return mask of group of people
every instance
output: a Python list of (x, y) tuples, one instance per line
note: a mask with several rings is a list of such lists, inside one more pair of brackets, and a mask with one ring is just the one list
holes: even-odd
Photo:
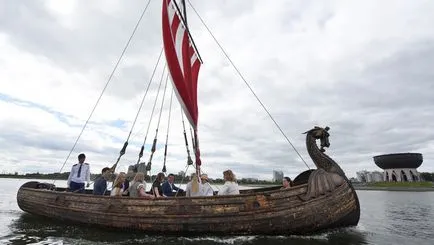
[[(102, 169), (101, 174), (94, 182), (93, 195), (104, 195), (107, 191), (107, 182), (113, 182), (112, 189), (110, 193), (111, 196), (121, 196), (140, 197), (148, 199), (152, 199), (156, 197), (169, 197), (177, 195), (177, 193), (184, 193), (186, 197), (205, 196), (210, 196), (214, 195), (214, 191), (209, 182), (208, 176), (205, 173), (199, 176), (195, 173), (192, 174), (189, 182), (187, 183), (185, 191), (174, 184), (175, 175), (170, 173), (165, 181), (165, 174), (161, 172), (157, 174), (156, 178), (153, 182), (149, 194), (146, 190), (145, 174), (142, 172), (127, 171), (129, 173), (121, 172), (113, 178), (114, 174), (111, 168), (106, 167)], [(88, 163), (85, 163), (86, 157), (83, 153), (78, 156), (78, 163), (73, 165), (70, 172), (67, 183), (69, 191), (79, 193), (84, 193), (86, 181), (89, 188), (90, 180), (90, 168)], [(235, 195), (240, 193), (239, 188), (234, 173), (230, 170), (223, 171), (224, 184), (217, 193), (219, 195)]]

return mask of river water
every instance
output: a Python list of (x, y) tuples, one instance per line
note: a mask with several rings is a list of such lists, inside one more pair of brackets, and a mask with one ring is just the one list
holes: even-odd
[[(226, 244), (244, 244), (253, 245), (260, 244), (269, 245), (292, 244), (296, 245), (349, 244), (359, 245), (364, 244), (386, 245), (391, 244), (401, 244), (434, 245), (434, 192), (399, 192), (377, 191), (357, 191), (361, 205), (361, 219), (357, 227), (329, 231), (311, 236), (239, 236), (217, 237), (211, 236), (185, 237), (149, 236), (143, 233), (119, 232), (108, 231), (102, 228), (95, 228), (87, 226), (74, 226), (28, 214), (20, 210), (16, 202), (16, 193), (20, 185), (31, 180), (13, 179), (0, 179), (1, 190), (0, 195), (0, 244), (12, 244), (16, 245), (29, 244), (41, 245), (46, 244), (133, 244), (192, 244), (203, 245)], [(58, 181), (55, 185), (60, 186), (64, 185), (64, 181)]]

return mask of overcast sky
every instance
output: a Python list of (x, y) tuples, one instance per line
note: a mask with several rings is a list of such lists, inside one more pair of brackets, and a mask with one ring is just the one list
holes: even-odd
[[(434, 172), (434, 131), (429, 126), (434, 121), (434, 28), (434, 1), (376, 1), (291, 1), (227, 0), (213, 1), (191, 0), (194, 6), (310, 167), (314, 167), (306, 151), (303, 132), (315, 126), (329, 126), (331, 147), (326, 152), (340, 164), (349, 177), (353, 177), (358, 170), (380, 170), (374, 163), (372, 157), (379, 154), (402, 152), (421, 152), (425, 160), (419, 170)], [(74, 151), (62, 170), (64, 162), (148, 0), (56, 1), (24, 1), (6, 0), (0, 2), (0, 114), (0, 172), (40, 172), (47, 173), (68, 171), (80, 152), (86, 153), (93, 173), (113, 164), (128, 134), (161, 49), (161, 0), (152, 1), (131, 44)], [(238, 177), (255, 177), (271, 180), (273, 169), (280, 170), (292, 178), (307, 168), (283, 137), (236, 73), (192, 10), (188, 7), (188, 20), (191, 31), (204, 62), (199, 77), (199, 132), (204, 171), (214, 178), (221, 178), (223, 170), (231, 168)], [(145, 136), (163, 67), (160, 63), (126, 151), (117, 171), (125, 171), (130, 164), (135, 163)], [(183, 139), (180, 106), (174, 99), (169, 134), (167, 170), (175, 173), (186, 169), (186, 151)], [(169, 102), (171, 87), (169, 83), (164, 102), (158, 136), (159, 145), (154, 157), (152, 172), (156, 174), (161, 168), (168, 123)], [(164, 80), (146, 142), (145, 160), (149, 159), (149, 148), (156, 131)]]

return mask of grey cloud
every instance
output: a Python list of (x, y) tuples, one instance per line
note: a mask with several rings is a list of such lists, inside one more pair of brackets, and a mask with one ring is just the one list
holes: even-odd
[[(354, 73), (353, 77), (342, 77), (337, 79), (346, 79), (346, 82), (339, 82), (338, 86), (318, 85), (302, 90), (294, 100), (290, 100), (287, 107), (274, 108), (277, 113), (276, 117), (285, 130), (290, 131), (289, 138), (293, 137), (315, 125), (331, 127), (331, 148), (328, 152), (336, 158), (342, 160), (341, 165), (352, 174), (361, 168), (376, 169), (372, 159), (373, 155), (395, 152), (421, 151), (434, 138), (434, 134), (427, 128), (434, 115), (431, 109), (434, 104), (433, 98), (430, 94), (433, 89), (432, 81), (434, 77), (430, 64), (434, 61), (434, 50), (430, 45), (412, 44), (408, 49), (400, 51), (388, 58), (369, 65), (365, 70), (359, 73)], [(263, 133), (259, 123), (252, 125), (240, 118), (231, 117), (222, 119), (218, 124), (213, 126), (213, 131), (218, 132), (217, 137), (229, 144), (235, 145), (256, 159), (285, 167), (281, 162), (287, 162), (291, 155), (295, 162), (297, 158), (294, 152), (289, 152), (285, 142), (278, 144), (274, 143), (275, 139), (280, 138), (277, 134), (272, 137)], [(303, 138), (295, 137), (293, 141), (306, 160), (311, 161), (306, 155)], [(425, 162), (431, 162), (434, 156), (429, 152), (422, 152), (425, 157)], [(265, 132), (270, 132), (271, 127), (263, 127)], [(272, 95), (264, 97), (268, 100)], [(409, 48), (413, 46), (419, 49)], [(266, 125), (262, 121), (260, 125)]]
[[(316, 119), (325, 119), (331, 126), (332, 143), (333, 151), (337, 154), (349, 154), (354, 151), (355, 156), (348, 159), (355, 164), (359, 162), (366, 162), (365, 168), (375, 168), (371, 157), (375, 154), (399, 152), (419, 151), (434, 138), (434, 134), (429, 129), (429, 123), (434, 116), (433, 110), (434, 100), (432, 96), (434, 75), (433, 71), (430, 66), (434, 60), (434, 46), (423, 43), (410, 44), (406, 49), (399, 51), (386, 59), (370, 65), (363, 71), (359, 73), (354, 73), (354, 77), (345, 77), (346, 81), (332, 87), (314, 87), (309, 89), (309, 93), (319, 95), (310, 97), (308, 101), (302, 97), (298, 100), (305, 109), (317, 107), (319, 111), (323, 111), (323, 116), (317, 115)], [(434, 156), (431, 152), (422, 152), (427, 163), (433, 160)], [(357, 153), (365, 153), (365, 156), (358, 156)]]
[[(401, 47), (391, 55), (374, 61), (366, 58), (364, 53), (375, 53), (382, 46), (374, 41), (360, 48), (358, 57), (349, 55), (332, 64), (324, 64), (312, 57), (308, 74), (301, 74), (294, 65), (296, 57), (288, 56), (286, 61), (278, 56), (266, 58), (249, 57), (237, 57), (235, 53), (233, 59), (239, 65), (257, 94), (268, 108), (308, 164), (313, 167), (305, 147), (305, 139), (302, 133), (316, 125), (331, 127), (331, 147), (326, 152), (343, 166), (348, 175), (353, 176), (360, 169), (377, 169), (372, 160), (373, 155), (394, 152), (423, 151), (425, 162), (423, 168), (432, 170), (430, 163), (434, 158), (434, 153), (427, 149), (427, 145), (433, 142), (434, 136), (428, 125), (434, 119), (434, 100), (432, 96), (434, 72), (431, 68), (434, 60), (434, 47), (431, 40), (414, 40)], [(189, 20), (196, 39), (202, 41), (201, 48), (208, 71), (200, 74), (199, 89), (200, 138), (205, 169), (210, 169), (219, 178), (222, 170), (232, 168), (239, 177), (261, 176), (270, 177), (273, 169), (280, 169), (293, 178), (307, 168), (283, 138), (257, 102), (240, 79), (209, 43), (195, 16), (191, 14)], [(99, 74), (108, 74), (127, 39), (146, 1), (137, 1), (127, 4), (121, 4), (116, 16), (107, 14), (95, 7), (90, 7), (79, 1), (79, 15), (86, 24), (71, 30), (63, 28), (45, 8), (43, 2), (17, 2), (9, 1), (0, 17), (0, 31), (8, 34), (13, 44), (20, 49), (36, 54), (45, 56), (64, 69), (83, 72), (93, 68)], [(133, 100), (143, 93), (161, 45), (160, 24), (161, 2), (152, 2), (151, 7), (107, 92), (121, 101)], [(250, 18), (256, 3), (252, 4), (210, 1), (193, 1), (194, 5), (213, 27), (235, 22), (238, 18)], [(60, 152), (58, 156), (69, 150), (74, 138), (54, 134), (18, 136), (24, 133), (13, 131), (8, 134), (1, 133), (2, 137), (14, 142), (13, 147), (28, 146)], [(300, 24), (314, 5), (306, 1), (296, 1), (280, 11), (285, 12), (275, 25), (289, 35), (295, 27), (304, 29)], [(116, 158), (124, 139), (117, 139), (119, 148), (111, 147), (98, 148), (93, 142), (81, 141), (76, 151), (86, 151), (98, 156), (98, 160)], [(324, 6), (322, 12), (314, 15), (315, 23), (324, 33), (336, 14)], [(185, 162), (185, 151), (171, 149), (170, 163), (171, 171), (183, 170)], [(154, 81), (140, 118), (148, 120), (158, 84)], [(142, 139), (130, 143), (127, 155), (122, 161), (123, 166), (135, 161)], [(170, 143), (170, 149), (176, 145), (180, 149), (184, 150), (182, 135), (174, 129), (170, 133), (178, 135)], [(162, 156), (160, 148), (155, 157), (153, 169), (161, 169)], [(317, 71), (331, 67), (328, 77), (316, 75)], [(229, 46), (231, 39), (226, 35), (223, 42), (235, 52), (237, 48)], [(152, 125), (147, 143), (151, 141), (155, 129)], [(226, 26), (213, 32), (223, 36)], [(93, 84), (98, 90), (105, 81), (101, 80)], [(164, 103), (163, 120), (167, 114), (168, 104)], [(233, 36), (236, 42), (244, 37), (240, 30), (240, 35)], [(272, 40), (268, 43), (261, 42), (257, 45), (270, 45), (276, 43)], [(164, 133), (160, 133), (159, 140), (164, 139)], [(242, 58), (252, 60), (241, 63)], [(179, 118), (173, 118), (173, 122), (180, 122)], [(247, 45), (254, 44), (253, 38)], [(258, 33), (248, 33), (249, 37)]]
[[(120, 14), (122, 18), (107, 15), (97, 8), (90, 8), (84, 3), (78, 2), (78, 12), (80, 16), (80, 21), (87, 22), (78, 29), (65, 29), (61, 25), (45, 6), (44, 1), (8, 1), (0, 17), (0, 30), (8, 34), (15, 45), (24, 50), (48, 57), (54, 62), (61, 65), (66, 69), (79, 71), (79, 70), (99, 66), (114, 65), (131, 33), (135, 24), (145, 5), (144, 1), (138, 1), (127, 4), (121, 4)], [(136, 37), (127, 54), (133, 54), (156, 48), (162, 42), (157, 35), (148, 35), (148, 33), (154, 33), (161, 30), (155, 25), (158, 21), (149, 23), (149, 18), (156, 20), (152, 16), (157, 14), (150, 8), (148, 14), (144, 18)], [(93, 32), (98, 29), (98, 36)]]

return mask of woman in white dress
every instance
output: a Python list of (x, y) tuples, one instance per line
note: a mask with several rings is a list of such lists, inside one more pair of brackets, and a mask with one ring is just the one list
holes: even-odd
[(202, 180), (201, 187), (201, 192), (203, 196), (213, 196), (214, 192), (213, 189), (208, 181), (208, 177), (207, 174), (202, 174), (201, 177), (201, 182)]
[(126, 178), (126, 174), (124, 172), (120, 172), (116, 178), (113, 184), (113, 187), (110, 194), (112, 196), (122, 196), (123, 190), (122, 191), (123, 183), (124, 183)]
[(227, 170), (223, 172), (223, 177), (225, 181), (224, 185), (222, 186), (218, 192), (218, 195), (235, 195), (240, 194), (239, 189), (239, 187), (236, 181), (236, 179), (234, 174), (231, 170)]

